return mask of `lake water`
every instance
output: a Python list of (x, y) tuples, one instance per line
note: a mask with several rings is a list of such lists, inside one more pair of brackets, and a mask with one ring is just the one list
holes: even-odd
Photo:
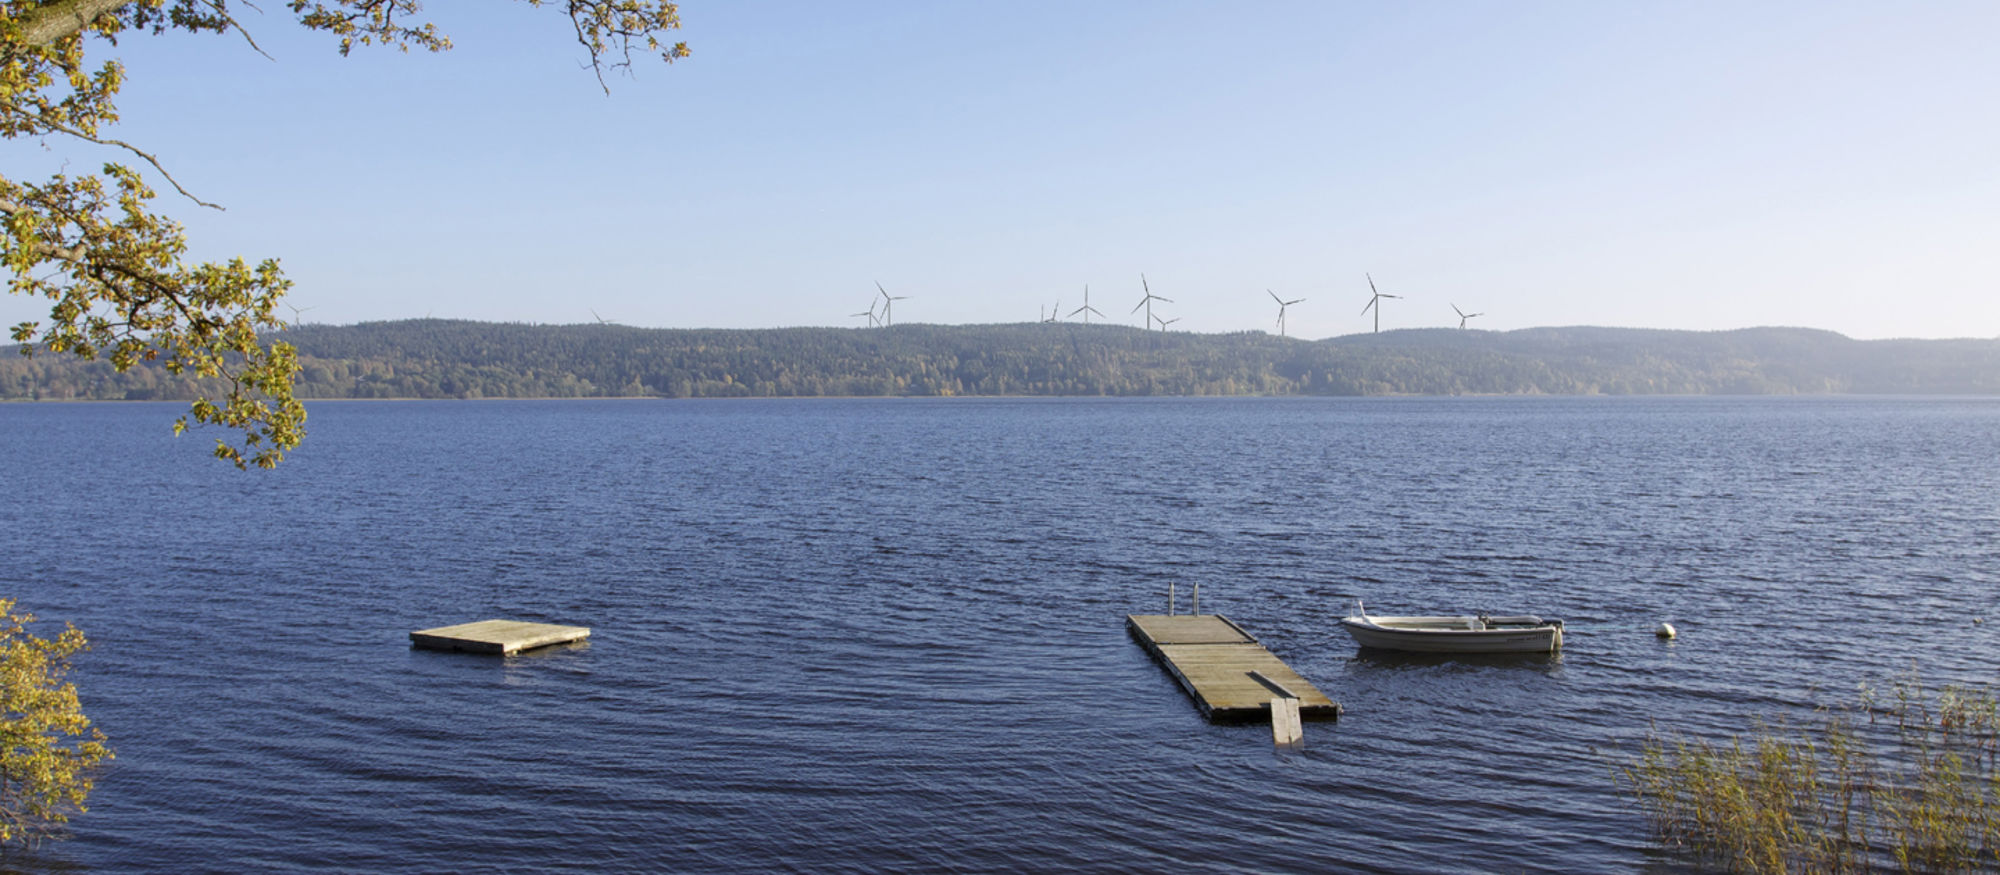
[[(1993, 399), (1507, 399), (914, 400), (326, 403), (312, 406), (309, 442), (277, 471), (243, 474), (206, 458), (206, 438), (168, 435), (179, 405), (0, 405), (1, 590), (52, 623), (74, 621), (95, 643), (75, 674), (86, 706), (118, 751), (68, 841), (0, 858), (17, 871), (1467, 871), (1677, 871), (1688, 861), (1658, 849), (1610, 774), (1651, 723), (1703, 735), (1746, 731), (1754, 718), (1852, 701), (1854, 686), (1918, 670), (1926, 682), (1995, 681), (1997, 623), (1987, 623), (2000, 572), (2000, 402)], [(1162, 612), (1170, 580), (1237, 621), (1348, 710), (1338, 723), (1308, 723), (1303, 751), (1274, 751), (1266, 726), (1212, 726), (1123, 629), (1124, 614)], [(1569, 621), (1560, 657), (1493, 662), (1359, 654), (1335, 622), (1359, 596), (1377, 613), (1540, 613)], [(589, 645), (506, 659), (412, 651), (408, 631), (491, 616), (592, 626)], [(1664, 620), (1683, 630), (1670, 644), (1650, 634)]]

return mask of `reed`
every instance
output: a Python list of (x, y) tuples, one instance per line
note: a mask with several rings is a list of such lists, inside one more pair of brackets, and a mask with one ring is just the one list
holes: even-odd
[(1953, 872), (2000, 871), (2000, 706), (1992, 689), (1950, 685), (1930, 696), (1915, 677), (1896, 681), (1886, 692), (1864, 687), (1857, 705), (1817, 712), (1803, 725), (1759, 721), (1747, 740), (1736, 736), (1721, 744), (1654, 729), (1636, 756), (1618, 767), (1619, 780), (1647, 813), (1663, 843), (1687, 848), (1730, 870), (1757, 873)]

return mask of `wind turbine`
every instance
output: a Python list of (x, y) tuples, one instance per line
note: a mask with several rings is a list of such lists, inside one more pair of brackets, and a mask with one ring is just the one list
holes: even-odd
[(1181, 317), (1176, 317), (1172, 319), (1160, 318), (1155, 317), (1161, 331), (1165, 332), (1168, 326), (1176, 322), (1180, 321)]
[(1371, 307), (1375, 310), (1375, 332), (1379, 334), (1379, 323), (1380, 311), (1379, 300), (1385, 298), (1398, 299), (1402, 296), (1390, 295), (1381, 293), (1376, 288), (1372, 280), (1372, 275), (1368, 275), (1372, 295), (1371, 299), (1361, 312), (1366, 315)]
[(1277, 296), (1271, 290), (1267, 289), (1267, 293), (1279, 304), (1280, 310), (1277, 321), (1277, 325), (1280, 329), (1281, 337), (1286, 335), (1286, 309), (1291, 305), (1303, 302), (1304, 298), (1286, 301)]
[(871, 297), (871, 305), (868, 310), (858, 313), (850, 314), (850, 318), (867, 317), (870, 327), (874, 327), (878, 322), (874, 309), (874, 302)]
[(1104, 319), (1102, 312), (1096, 311), (1089, 303), (1088, 286), (1087, 283), (1084, 290), (1085, 302), (1083, 306), (1068, 314), (1073, 317), (1079, 314), (1084, 314), (1084, 323), (1088, 324), (1090, 315), (1093, 313)]
[(1466, 324), (1469, 319), (1484, 315), (1483, 313), (1478, 313), (1466, 314), (1453, 303), (1452, 307), (1457, 314), (1461, 317), (1459, 328), (1464, 330), (1467, 326)]
[(614, 321), (601, 316), (593, 309), (588, 309), (601, 325), (614, 325), (619, 324)]
[(881, 322), (884, 326), (893, 325), (892, 310), (893, 300), (906, 300), (910, 296), (890, 296), (877, 280), (878, 290), (881, 294), (883, 301)]
[(1145, 290), (1145, 295), (1140, 303), (1134, 307), (1132, 312), (1137, 312), (1141, 307), (1145, 308), (1147, 316), (1145, 326), (1150, 331), (1154, 320), (1151, 309), (1151, 302), (1155, 300), (1172, 303), (1172, 300), (1151, 293), (1145, 277), (1142, 272), (1142, 286)]
[(1045, 323), (1058, 323), (1061, 317), (1060, 304), (1059, 299), (1053, 308), (1042, 321)]
[[(303, 320), (303, 313), (316, 308), (312, 307), (299, 308), (286, 301), (286, 306), (291, 309), (294, 314), (294, 321), (293, 325), (301, 325), (305, 324)], [(429, 318), (427, 313), (426, 318)]]

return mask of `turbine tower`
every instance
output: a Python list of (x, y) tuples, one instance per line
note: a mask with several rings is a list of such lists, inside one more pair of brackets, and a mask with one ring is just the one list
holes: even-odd
[(1467, 322), (1469, 319), (1484, 315), (1483, 313), (1476, 313), (1468, 314), (1456, 307), (1455, 302), (1451, 306), (1460, 317), (1460, 323), (1459, 328), (1463, 330), (1467, 328)]
[(1380, 307), (1378, 303), (1380, 299), (1398, 299), (1402, 296), (1390, 295), (1381, 293), (1376, 288), (1372, 280), (1372, 275), (1368, 275), (1372, 296), (1369, 302), (1361, 312), (1365, 315), (1372, 307), (1375, 312), (1374, 329), (1375, 333), (1379, 333)]
[(1286, 310), (1291, 305), (1303, 302), (1304, 298), (1286, 301), (1277, 296), (1267, 288), (1267, 292), (1278, 304), (1280, 308), (1276, 325), (1280, 330), (1281, 337), (1286, 335)]
[(893, 325), (892, 312), (893, 300), (906, 300), (910, 296), (890, 296), (877, 280), (878, 289), (882, 299), (882, 310), (881, 323), (885, 326)]
[(1145, 277), (1142, 272), (1142, 287), (1146, 292), (1140, 303), (1134, 307), (1132, 312), (1137, 313), (1141, 307), (1145, 307), (1146, 315), (1145, 328), (1151, 330), (1154, 319), (1151, 308), (1151, 302), (1155, 300), (1171, 303), (1174, 301), (1152, 294)]
[(1076, 310), (1071, 312), (1069, 316), (1073, 317), (1079, 314), (1083, 314), (1085, 323), (1089, 325), (1089, 318), (1091, 314), (1095, 314), (1100, 318), (1104, 318), (1102, 313), (1094, 309), (1089, 303), (1088, 285), (1086, 284), (1084, 291), (1084, 296), (1085, 300), (1084, 305)]

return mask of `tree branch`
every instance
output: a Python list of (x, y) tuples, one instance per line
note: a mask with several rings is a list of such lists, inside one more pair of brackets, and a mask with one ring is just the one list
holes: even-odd
[(156, 157), (124, 141), (113, 138), (101, 138), (82, 131), (21, 110), (8, 103), (0, 108), (26, 120), (31, 125), (41, 125), (50, 132), (65, 134), (95, 144), (121, 148), (146, 161), (182, 195), (198, 205), (222, 211), (225, 207), (205, 201), (194, 195), (178, 182)]
[(22, 12), (19, 18), (23, 41), (32, 46), (45, 46), (80, 31), (100, 16), (117, 10), (130, 4), (133, 0), (55, 0)]

